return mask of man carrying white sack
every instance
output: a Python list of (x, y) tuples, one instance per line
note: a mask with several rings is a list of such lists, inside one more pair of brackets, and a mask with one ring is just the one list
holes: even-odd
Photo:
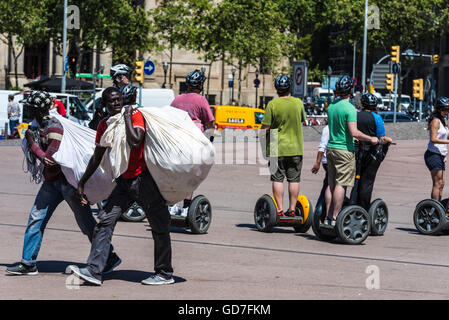
[[(64, 200), (68, 203), (82, 232), (91, 240), (96, 222), (89, 206), (82, 206), (79, 202), (78, 194), (75, 188), (69, 184), (61, 170), (61, 166), (54, 161), (53, 156), (58, 150), (64, 135), (64, 131), (60, 121), (50, 115), (49, 111), (53, 103), (50, 95), (46, 92), (33, 91), (28, 97), (26, 101), (31, 117), (35, 119), (40, 126), (39, 135), (39, 143), (37, 143), (31, 130), (26, 131), (25, 136), (30, 152), (36, 156), (44, 165), (43, 173), (44, 181), (37, 195), (33, 206), (31, 210), (24, 238), (24, 243), (21, 262), (6, 269), (8, 273), (16, 275), (36, 275), (38, 271), (36, 265), (36, 261), (41, 245), (46, 226), (57, 206)], [(107, 253), (107, 264), (104, 272), (111, 272), (119, 259), (117, 255), (112, 252), (112, 246)]]
[[(99, 222), (95, 228), (91, 250), (87, 263), (87, 267), (79, 269), (75, 266), (71, 266), (72, 271), (87, 282), (97, 285), (102, 285), (102, 271), (106, 262), (113, 232), (117, 221), (131, 199), (137, 202), (144, 210), (151, 227), (154, 244), (154, 264), (155, 274), (142, 281), (142, 284), (157, 285), (174, 283), (171, 261), (171, 242), (169, 230), (170, 222), (170, 217), (166, 203), (146, 166), (143, 154), (145, 138), (145, 121), (140, 111), (127, 105), (123, 114), (125, 123), (126, 135), (126, 141), (131, 148), (126, 171), (115, 180), (117, 185), (108, 198), (104, 209), (98, 214)], [(109, 117), (102, 120), (98, 125), (95, 151), (78, 186), (78, 191), (81, 196), (81, 202), (86, 205), (89, 201), (84, 194), (84, 185), (99, 166), (108, 148), (100, 146), (100, 141), (108, 126)], [(102, 98), (105, 104), (106, 109), (111, 117), (120, 113), (123, 105), (122, 97), (118, 88), (110, 87), (103, 91)]]

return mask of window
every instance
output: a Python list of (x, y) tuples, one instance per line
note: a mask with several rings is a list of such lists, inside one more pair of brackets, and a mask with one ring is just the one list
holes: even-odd
[(207, 95), (207, 99), (209, 104), (211, 105), (215, 105), (216, 103), (216, 95)]
[(47, 77), (49, 68), (49, 47), (47, 42), (46, 43), (33, 46), (25, 46), (24, 55), (24, 74), (27, 78), (40, 80), (43, 77)]

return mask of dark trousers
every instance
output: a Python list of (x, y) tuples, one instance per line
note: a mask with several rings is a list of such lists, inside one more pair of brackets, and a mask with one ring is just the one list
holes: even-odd
[(126, 210), (130, 199), (136, 202), (145, 212), (148, 220), (150, 224), (154, 241), (154, 268), (156, 273), (159, 273), (168, 278), (172, 276), (173, 271), (171, 263), (171, 242), (169, 230), (170, 224), (170, 215), (166, 204), (156, 184), (148, 171), (145, 171), (137, 177), (133, 179), (124, 179), (120, 176), (116, 181), (117, 185), (111, 193), (103, 210), (101, 210), (98, 216), (99, 221), (94, 230), (91, 251), (87, 262), (89, 270), (96, 278), (101, 279), (102, 272), (106, 264), (112, 237), (115, 226), (123, 211)]
[(325, 192), (328, 186), (328, 177), (327, 168), (327, 164), (323, 164), (323, 168), (325, 171), (325, 177), (323, 181), (323, 185), (321, 190), (320, 195), (317, 201), (318, 204), (321, 200), (324, 204), (325, 198)]
[(377, 172), (379, 168), (381, 163), (380, 159), (376, 158), (371, 152), (364, 152), (360, 164), (360, 179), (358, 183), (357, 196), (357, 204), (364, 208), (365, 210), (369, 211), (371, 200), (372, 193)]

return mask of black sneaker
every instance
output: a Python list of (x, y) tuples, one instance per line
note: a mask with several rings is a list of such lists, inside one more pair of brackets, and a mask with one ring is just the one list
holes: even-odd
[(118, 255), (114, 252), (108, 257), (108, 259), (106, 265), (103, 271), (103, 274), (108, 274), (110, 273), (122, 262)]
[(30, 266), (28, 266), (22, 263), (19, 263), (15, 265), (7, 268), (6, 271), (7, 272), (11, 274), (18, 275), (37, 275), (38, 273), (38, 271), (36, 265)]

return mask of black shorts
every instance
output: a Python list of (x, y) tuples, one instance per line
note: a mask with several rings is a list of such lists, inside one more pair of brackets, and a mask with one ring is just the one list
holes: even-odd
[(300, 182), (301, 171), (302, 167), (302, 155), (297, 156), (279, 157), (277, 162), (278, 164), (277, 168), (275, 172), (271, 174), (271, 181), (276, 182), (283, 182), (286, 176), (288, 182)]
[(435, 170), (441, 170), (445, 171), (445, 156), (442, 155), (437, 153), (432, 152), (428, 150), (427, 150), (424, 155), (425, 164), (430, 171)]

